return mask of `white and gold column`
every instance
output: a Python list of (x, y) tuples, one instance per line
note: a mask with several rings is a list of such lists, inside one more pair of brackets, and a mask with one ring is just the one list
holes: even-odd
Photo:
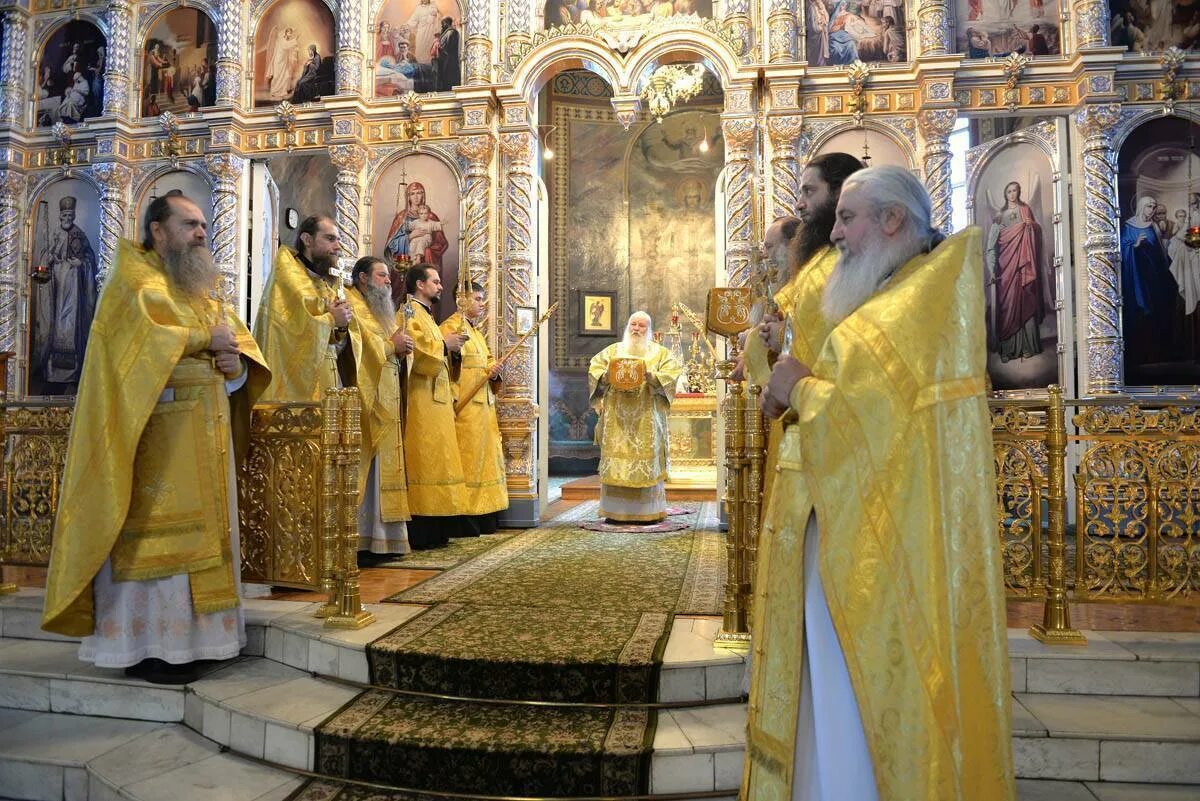
[(954, 52), (951, 37), (951, 18), (948, 0), (919, 0), (917, 11), (917, 20), (919, 52), (915, 56), (939, 56)]
[(338, 0), (336, 18), (337, 47), (336, 62), (336, 94), (341, 95), (362, 95), (363, 81), (364, 55), (362, 49), (362, 33), (365, 26), (362, 0)]
[(499, 5), (491, 2), (468, 2), (464, 25), (465, 69), (464, 81), (468, 86), (491, 83), (491, 71), (493, 59), (492, 40), (492, 9)]
[(504, 12), (503, 20), (504, 34), (504, 53), (507, 67), (510, 71), (518, 60), (516, 56), (519, 49), (531, 41), (534, 22), (533, 6), (530, 0), (510, 0), (503, 6)]
[(749, 279), (752, 259), (761, 233), (758, 229), (753, 188), (754, 181), (757, 126), (752, 107), (753, 88), (749, 86), (738, 86), (725, 89), (725, 108), (722, 114), (722, 127), (725, 146), (726, 182), (725, 186), (726, 204), (725, 265), (727, 286), (743, 286)]
[(242, 106), (244, 69), (242, 65), (247, 60), (243, 56), (243, 41), (245, 37), (245, 22), (246, 4), (239, 0), (220, 0), (216, 22), (218, 43), (218, 49), (216, 66), (216, 105), (221, 106)]
[(803, 130), (803, 118), (796, 108), (767, 116), (766, 126), (771, 149), (770, 157), (771, 179), (770, 210), (767, 216), (767, 222), (781, 217), (795, 215), (799, 190), (799, 171), (797, 157), (797, 149)]
[[(24, 218), (21, 210), (24, 205), (27, 180), (25, 176), (12, 170), (0, 170), (0, 350), (18, 353), (20, 358), (23, 349), (19, 348), (18, 305), (21, 282), (20, 267), (24, 262), (20, 236)], [(10, 363), (8, 374), (8, 393), (11, 398), (15, 392), (19, 373), (18, 364)]]
[(1074, 29), (1077, 50), (1104, 47), (1108, 47), (1110, 40), (1110, 8), (1107, 0), (1077, 0), (1072, 4), (1073, 18), (1075, 22)]
[(798, 34), (797, 3), (803, 0), (770, 0), (770, 9), (767, 19), (768, 36), (767, 41), (767, 59), (770, 64), (794, 61), (798, 55)]
[(239, 280), (241, 260), (238, 253), (240, 236), (239, 220), (240, 216), (239, 189), (247, 163), (247, 159), (232, 153), (214, 153), (206, 157), (205, 166), (212, 179), (213, 218), (211, 222), (213, 257), (222, 276), (226, 298), (238, 300), (236, 308), (240, 308), (240, 294), (241, 284)]
[(125, 235), (126, 210), (129, 204), (128, 196), (132, 173), (129, 167), (117, 162), (105, 162), (91, 165), (90, 171), (100, 186), (100, 231), (97, 256), (98, 266), (97, 285), (103, 285), (114, 262), (118, 246), (118, 239)]
[[(505, 123), (500, 135), (503, 174), (501, 216), (501, 283), (497, 315), (504, 323), (498, 326), (497, 347), (503, 351), (517, 339), (515, 328), (518, 307), (536, 305), (536, 279), (534, 267), (533, 236), (535, 200), (532, 164), (535, 138), (524, 103), (518, 103), (504, 108)], [(512, 501), (522, 501), (536, 513), (536, 456), (534, 446), (539, 409), (536, 403), (536, 352), (534, 343), (525, 343), (507, 363), (497, 410), (506, 463), (508, 490)]]
[(28, 13), (21, 9), (8, 9), (3, 16), (4, 27), (3, 36), (3, 58), (0, 64), (0, 118), (6, 125), (24, 127), (29, 76), (26, 45), (29, 36), (28, 23)]
[(131, 80), (130, 75), (130, 67), (132, 8), (130, 0), (109, 0), (107, 18), (109, 27), (105, 57), (105, 70), (103, 112), (106, 116), (127, 117), (129, 113)]
[(948, 235), (951, 231), (951, 151), (949, 143), (949, 136), (954, 127), (958, 112), (953, 108), (924, 109), (918, 117), (924, 149), (923, 168), (926, 186), (932, 201), (933, 227)]
[(1121, 117), (1121, 104), (1106, 103), (1089, 106), (1075, 113), (1075, 122), (1084, 137), (1082, 152), (1083, 229), (1086, 272), (1084, 278), (1087, 302), (1086, 391), (1088, 395), (1119, 391), (1124, 384), (1122, 342), (1119, 243), (1119, 214), (1116, 189), (1117, 167), (1112, 134)]
[(459, 138), (456, 151), (466, 161), (466, 171), (462, 198), (464, 223), (463, 234), (465, 249), (465, 270), (469, 280), (477, 282), (490, 289), (489, 271), (491, 264), (491, 239), (489, 235), (489, 223), (491, 216), (491, 182), (489, 169), (494, 149), (494, 138), (488, 132)]
[(362, 175), (367, 155), (366, 149), (357, 144), (339, 144), (329, 147), (330, 160), (337, 169), (334, 216), (341, 240), (341, 255), (339, 260), (343, 263), (343, 268), (348, 270), (362, 253), (361, 242), (361, 195)]
[(753, 14), (751, 0), (726, 0), (723, 27), (736, 44), (735, 48), (739, 57), (743, 57), (751, 53), (755, 45)]

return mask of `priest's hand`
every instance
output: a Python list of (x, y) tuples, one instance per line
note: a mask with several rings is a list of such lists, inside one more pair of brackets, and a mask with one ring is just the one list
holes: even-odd
[(351, 317), (351, 308), (349, 302), (343, 299), (340, 299), (333, 302), (330, 306), (330, 310), (337, 328), (344, 328), (348, 327)]
[(763, 343), (771, 353), (779, 353), (782, 346), (782, 337), (784, 321), (776, 315), (766, 315), (759, 326), (759, 335)]
[(496, 362), (491, 368), (488, 374), (489, 380), (496, 380), (501, 379), (502, 365)]
[(764, 389), (760, 405), (764, 415), (773, 418), (780, 418), (788, 409), (792, 390), (797, 382), (803, 378), (811, 375), (809, 368), (786, 353), (776, 362), (767, 385)]
[(448, 349), (452, 352), (456, 353), (460, 352), (463, 345), (469, 338), (469, 335), (462, 333), (452, 333), (445, 336), (445, 342)]
[(230, 327), (224, 324), (210, 327), (210, 340), (209, 349), (216, 353), (227, 352), (236, 355), (240, 352), (235, 335)]
[(391, 341), (397, 356), (405, 356), (411, 353), (415, 346), (414, 340), (406, 334), (405, 329), (398, 329), (391, 337)]
[(729, 379), (731, 381), (740, 382), (745, 380), (745, 360), (743, 355), (739, 354), (734, 363), (734, 366), (730, 374)]
[(236, 378), (241, 374), (243, 367), (240, 355), (236, 352), (220, 351), (215, 354), (215, 365), (228, 379), (232, 379)]

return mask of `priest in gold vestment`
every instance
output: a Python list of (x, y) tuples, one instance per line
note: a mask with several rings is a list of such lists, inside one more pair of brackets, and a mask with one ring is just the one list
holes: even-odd
[(397, 322), (388, 266), (380, 259), (367, 255), (356, 262), (351, 273), (352, 287), (346, 294), (360, 337), (361, 354), (354, 381), (360, 394), (362, 438), (358, 520), (359, 550), (379, 554), (402, 554), (410, 551), (405, 523), (409, 518), (403, 432), (403, 389), (406, 378), (406, 358), (413, 350), (413, 340)]
[(412, 266), (406, 274), (409, 315), (407, 332), (414, 342), (407, 392), (407, 408), (404, 446), (408, 479), (408, 496), (412, 518), (409, 524), (409, 543), (415, 550), (446, 545), (450, 536), (460, 536), (460, 515), (466, 510), (466, 494), (461, 458), (456, 435), (453, 393), (449, 373), (451, 353), (460, 352), (467, 337), (460, 333), (443, 334), (432, 314), (443, 290), (439, 273), (433, 265), (425, 263)]
[(755, 586), (753, 666), (743, 798), (882, 801), (1011, 801), (1014, 795), (1008, 666), (1000, 553), (996, 539), (990, 420), (984, 395), (986, 352), (979, 232), (973, 227), (945, 241), (931, 226), (931, 203), (922, 185), (905, 169), (881, 166), (856, 173), (845, 181), (833, 236), (842, 255), (823, 293), (822, 312), (834, 327), (812, 362), (806, 345), (776, 363), (762, 403), (766, 414), (785, 417), (786, 426)]
[[(757, 386), (764, 388), (783, 343), (783, 319), (791, 318), (792, 334), (814, 343), (812, 348), (819, 348), (831, 328), (819, 310), (822, 292), (837, 260), (837, 250), (829, 244), (837, 204), (844, 180), (864, 166), (858, 159), (846, 153), (830, 152), (812, 158), (801, 174), (797, 205), (797, 218), (782, 218), (773, 222), (764, 234), (764, 257), (770, 274), (783, 277), (783, 286), (776, 291), (774, 284), (770, 286), (778, 313), (765, 318), (759, 329), (759, 336), (749, 336), (744, 354), (745, 374)], [(770, 500), (783, 428), (779, 420), (770, 420), (767, 432), (761, 508), (764, 519)], [(799, 226), (791, 225), (798, 218)]]
[[(599, 417), (596, 427), (596, 442), (600, 445), (601, 516), (615, 522), (654, 523), (666, 518), (665, 480), (669, 471), (668, 412), (682, 368), (670, 350), (652, 341), (650, 316), (641, 310), (630, 315), (622, 341), (608, 346), (593, 357), (589, 366), (589, 388), (592, 404), (598, 409)], [(644, 379), (634, 388), (618, 388), (610, 382), (610, 365), (617, 359), (639, 359), (644, 366)]]
[(210, 297), (220, 277), (208, 248), (205, 217), (197, 205), (177, 193), (157, 197), (146, 210), (144, 246), (122, 239), (94, 320), (74, 412), (54, 533), (42, 627), (50, 631), (81, 637), (80, 658), (102, 667), (125, 667), (128, 674), (159, 683), (184, 683), (196, 677), (193, 661), (235, 658), (246, 641), (239, 596), (240, 562), (235, 463), (248, 446), (249, 412), (270, 378), (256, 344), (232, 310)]
[(499, 513), (508, 508), (507, 478), (496, 409), (496, 391), (501, 381), (500, 371), (492, 357), (483, 333), (474, 326), (486, 309), (483, 286), (472, 282), (467, 306), (449, 317), (441, 325), (441, 332), (447, 337), (463, 331), (468, 337), (453, 362), (452, 387), (457, 406), (463, 393), (483, 384), (456, 415), (456, 431), (464, 475), (466, 494), (460, 533), (465, 536), (494, 533), (499, 528)]
[(280, 246), (254, 325), (254, 336), (272, 368), (272, 381), (263, 400), (273, 402), (323, 401), (325, 390), (352, 384), (356, 360), (360, 352), (360, 334), (348, 302), (339, 296), (336, 263), (341, 247), (335, 222), (326, 216), (315, 215), (305, 219), (298, 230), (295, 250)]

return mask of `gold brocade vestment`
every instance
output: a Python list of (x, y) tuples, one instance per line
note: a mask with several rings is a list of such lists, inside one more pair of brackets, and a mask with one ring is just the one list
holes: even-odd
[[(493, 389), (488, 381), (456, 415), (456, 430), (466, 489), (466, 503), (462, 514), (481, 515), (508, 509), (507, 480)], [(464, 329), (470, 337), (461, 348), (461, 364), (451, 385), (456, 403), (463, 392), (485, 379), (494, 364), (483, 333), (476, 328), (458, 311), (440, 324), (443, 336)]]
[(357, 288), (351, 288), (346, 294), (360, 333), (360, 357), (356, 374), (356, 383), (361, 401), (362, 446), (359, 474), (359, 503), (363, 497), (372, 459), (376, 459), (380, 488), (380, 519), (384, 522), (398, 522), (410, 519), (405, 465), (403, 427), (403, 385), (406, 379), (406, 370), (395, 353), (390, 337), (392, 332), (385, 332)]
[[(262, 400), (269, 402), (322, 402), (326, 390), (338, 387), (338, 359), (334, 344), (334, 322), (330, 307), (337, 298), (336, 279), (325, 280), (309, 272), (292, 249), (282, 245), (278, 250), (272, 273), (265, 289), (253, 332), (272, 369), (272, 381)], [(346, 346), (352, 349), (348, 355), (356, 364), (361, 348), (361, 338), (356, 318), (351, 318)]]
[[(270, 380), (263, 358), (245, 326), (230, 311), (223, 317), (215, 300), (187, 295), (168, 280), (158, 255), (122, 238), (93, 323), (74, 412), (54, 533), (43, 618), (44, 629), (72, 636), (88, 636), (95, 628), (92, 580), (111, 554), (116, 580), (143, 580), (188, 573), (196, 615), (237, 606), (227, 510), (229, 446), (231, 431), (239, 458), (248, 446), (249, 411)], [(250, 374), (242, 388), (227, 398), (224, 377), (209, 359), (210, 328), (222, 322), (233, 328)], [(173, 389), (173, 400), (158, 402), (165, 388)]]
[[(793, 335), (792, 353), (805, 365), (813, 363), (831, 328), (821, 309), (823, 291), (838, 260), (838, 250), (829, 246), (813, 255), (774, 297), (775, 303), (791, 328)], [(783, 430), (782, 421), (768, 420), (761, 507), (764, 521), (774, 485)], [(746, 377), (761, 388), (765, 388), (771, 372), (767, 349), (757, 331), (752, 329), (747, 338), (744, 361)]]
[(882, 801), (1011, 801), (1014, 793), (1008, 668), (1001, 561), (996, 537), (990, 421), (984, 396), (985, 336), (979, 231), (972, 227), (901, 267), (882, 289), (833, 329), (811, 368), (814, 374), (797, 382), (790, 401), (796, 421), (785, 429), (776, 487), (758, 562), (752, 627), (755, 645), (742, 799), (780, 801), (791, 798), (804, 641), (803, 539), (809, 515), (815, 513), (820, 532), (818, 570), (852, 683)]
[(596, 426), (596, 439), (601, 451), (599, 474), (602, 483), (614, 486), (636, 488), (650, 487), (666, 479), (668, 470), (668, 414), (682, 367), (669, 350), (655, 342), (647, 342), (644, 357), (646, 379), (637, 391), (617, 391), (600, 382), (606, 376), (611, 359), (627, 356), (620, 342), (609, 345), (591, 359), (589, 366), (589, 390), (592, 403), (599, 408), (599, 419)]
[(441, 331), (427, 308), (415, 299), (409, 299), (414, 314), (408, 321), (407, 332), (414, 341), (411, 370), (408, 381), (406, 426), (404, 436), (410, 510), (413, 515), (433, 517), (461, 515), (466, 505), (463, 473), (457, 440), (447, 352)]

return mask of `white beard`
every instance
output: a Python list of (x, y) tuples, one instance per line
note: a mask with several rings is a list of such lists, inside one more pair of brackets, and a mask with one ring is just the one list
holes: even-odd
[(822, 312), (829, 322), (836, 325), (855, 311), (869, 299), (892, 273), (920, 251), (920, 245), (909, 237), (902, 236), (893, 242), (876, 233), (871, 242), (864, 244), (857, 256), (847, 253), (844, 242), (838, 242), (840, 256), (822, 298)]
[(369, 285), (363, 294), (369, 308), (386, 335), (390, 337), (396, 328), (396, 309), (392, 299), (390, 287)]
[(162, 258), (169, 278), (186, 293), (195, 297), (207, 296), (211, 291), (215, 290), (219, 274), (211, 253), (207, 246), (198, 246), (192, 245), (179, 250), (167, 249)]
[(624, 355), (642, 357), (646, 356), (647, 348), (648, 336), (640, 336), (632, 334), (627, 331), (621, 343), (620, 352)]

